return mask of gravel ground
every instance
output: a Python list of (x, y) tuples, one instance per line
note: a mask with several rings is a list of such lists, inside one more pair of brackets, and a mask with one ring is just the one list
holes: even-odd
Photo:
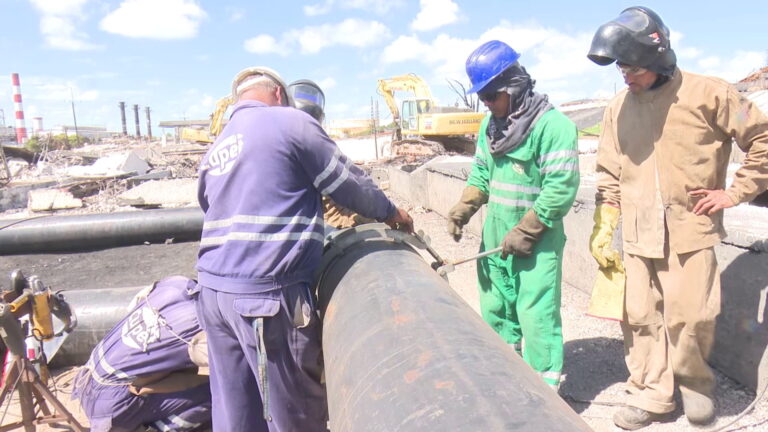
[[(561, 394), (595, 431), (621, 431), (612, 424), (611, 415), (624, 400), (623, 383), (628, 375), (624, 364), (621, 334), (617, 323), (585, 316), (588, 303), (588, 295), (572, 286), (563, 284), (562, 309), (565, 344), (565, 379), (561, 388)], [(399, 200), (399, 205), (408, 208), (414, 218), (416, 228), (422, 230), (430, 238), (432, 246), (445, 258), (454, 259), (471, 255), (479, 249), (479, 238), (467, 233), (460, 243), (455, 243), (445, 231), (445, 220), (436, 213), (419, 208), (410, 208), (408, 203)], [(725, 425), (736, 416), (755, 399), (755, 394), (718, 373), (716, 389), (718, 422), (715, 426)], [(448, 274), (450, 285), (474, 310), (479, 311), (478, 296), (475, 279), (475, 263), (471, 262), (456, 267), (455, 271)], [(768, 431), (768, 401), (763, 400), (756, 409), (733, 426), (724, 430), (730, 431)], [(72, 370), (56, 371), (58, 394), (60, 398), (76, 417), (85, 423), (85, 419), (77, 403), (69, 400)], [(665, 432), (698, 430), (689, 425), (679, 408), (670, 417), (668, 422), (655, 424), (642, 430), (650, 432)], [(60, 273), (69, 267), (62, 266), (55, 273), (64, 278), (81, 279), (87, 276), (76, 271), (68, 276)], [(18, 417), (13, 412), (15, 407), (11, 407), (2, 424), (6, 424)], [(63, 430), (42, 425), (38, 430), (43, 431)], [(48, 268), (38, 263), (38, 271)], [(179, 272), (186, 270), (187, 266), (181, 266)], [(147, 269), (148, 276), (152, 273)]]

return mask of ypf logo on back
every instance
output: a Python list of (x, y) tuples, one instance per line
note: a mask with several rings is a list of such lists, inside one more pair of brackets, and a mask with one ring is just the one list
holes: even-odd
[(227, 173), (231, 170), (242, 150), (243, 144), (241, 134), (235, 134), (224, 139), (217, 143), (215, 147), (210, 151), (208, 162), (209, 167), (208, 174), (216, 176), (222, 175)]

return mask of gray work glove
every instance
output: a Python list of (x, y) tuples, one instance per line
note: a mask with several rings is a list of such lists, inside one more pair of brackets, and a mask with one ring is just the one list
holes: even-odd
[(533, 252), (534, 247), (548, 227), (542, 223), (533, 209), (530, 209), (521, 219), (516, 226), (509, 231), (504, 238), (501, 244), (502, 248), (501, 258), (505, 260), (509, 254), (521, 257), (529, 257)]
[(463, 192), (459, 202), (452, 207), (448, 215), (447, 230), (453, 237), (454, 241), (458, 242), (462, 236), (462, 228), (477, 211), (482, 205), (488, 202), (488, 196), (475, 186), (467, 186)]

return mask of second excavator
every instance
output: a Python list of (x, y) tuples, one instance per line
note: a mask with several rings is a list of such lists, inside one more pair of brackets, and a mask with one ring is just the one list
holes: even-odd
[[(425, 147), (434, 151), (446, 150), (469, 154), (474, 154), (475, 135), (479, 132), (480, 123), (485, 114), (476, 112), (469, 108), (462, 107), (438, 106), (433, 98), (428, 84), (417, 75), (412, 73), (378, 80), (378, 91), (384, 98), (392, 114), (395, 125), (392, 144), (392, 155), (407, 154), (414, 145), (419, 147), (422, 153)], [(394, 94), (398, 91), (408, 92), (414, 96), (403, 99), (400, 108), (396, 102)]]

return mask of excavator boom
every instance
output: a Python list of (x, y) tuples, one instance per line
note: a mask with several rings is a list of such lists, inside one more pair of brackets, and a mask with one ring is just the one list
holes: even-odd
[[(396, 154), (398, 143), (404, 142), (404, 136), (410, 145), (421, 140), (425, 146), (434, 149), (436, 142), (440, 144), (446, 149), (456, 150), (470, 153), (474, 152), (474, 138), (467, 135), (473, 135), (477, 133), (484, 114), (475, 112), (468, 108), (448, 107), (437, 106), (427, 83), (420, 76), (411, 73), (388, 78), (378, 79), (378, 91), (384, 98), (392, 114), (395, 125), (393, 141), (393, 150)], [(398, 107), (395, 97), (397, 91), (410, 93), (414, 97), (403, 99), (402, 108)], [(453, 144), (462, 143), (458, 146)]]

